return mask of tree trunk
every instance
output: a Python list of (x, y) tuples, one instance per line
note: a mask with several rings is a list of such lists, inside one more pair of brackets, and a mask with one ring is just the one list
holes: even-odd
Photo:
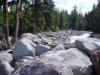
[[(19, 20), (20, 24), (19, 29), (19, 36), (21, 36), (23, 32), (22, 30), (23, 26), (23, 22), (22, 15), (20, 15), (20, 20), (19, 18), (20, 22)], [(22, 10), (23, 6), (22, 8), (22, 2), (20, 5), (20, 14), (22, 14)]]
[(16, 19), (15, 24), (16, 22), (15, 26), (16, 24), (15, 35), (15, 43), (17, 41), (18, 37), (19, 25), (20, 13), (20, 4), (21, 0), (17, 0), (16, 7), (16, 14), (15, 21)]
[(35, 9), (34, 4), (35, 6), (35, 0), (32, 0), (33, 11), (32, 14), (32, 21), (33, 29), (33, 33), (35, 33)]
[(10, 48), (9, 35), (8, 20), (8, 7), (7, 0), (3, 0), (3, 37), (4, 37), (7, 44), (7, 47)]

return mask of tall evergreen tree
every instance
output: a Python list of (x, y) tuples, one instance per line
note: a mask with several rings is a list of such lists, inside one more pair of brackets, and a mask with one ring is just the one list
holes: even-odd
[(84, 28), (84, 21), (82, 13), (80, 13), (82, 12), (78, 13), (77, 18), (76, 26), (76, 30), (83, 30)]
[(70, 28), (72, 29), (76, 29), (77, 17), (78, 12), (77, 11), (77, 7), (75, 6), (71, 13), (70, 18)]
[(43, 13), (45, 20), (46, 23), (45, 30), (51, 30), (52, 28), (53, 18), (52, 20), (53, 16), (52, 17), (53, 14), (54, 4), (53, 0), (44, 0), (42, 1), (43, 3)]
[(100, 26), (100, 20), (99, 22), (100, 18), (100, 0), (98, 0), (98, 3), (96, 7), (94, 4), (93, 9), (92, 11), (88, 13), (88, 25), (86, 25), (90, 28), (88, 29), (91, 30), (97, 33), (100, 33), (100, 28), (99, 30)]
[(53, 22), (54, 20), (53, 27), (53, 31), (58, 31), (59, 30), (60, 18), (60, 11), (59, 10), (55, 8), (53, 12)]
[(42, 13), (43, 13), (43, 2), (42, 4), (41, 0), (35, 0), (35, 6), (34, 10), (35, 18), (35, 22), (37, 33), (39, 31), (43, 31), (45, 24), (45, 19)]
[(61, 11), (60, 14), (60, 18), (59, 22), (60, 20), (59, 28), (60, 30), (64, 30), (64, 24), (65, 26), (64, 21), (64, 11)]

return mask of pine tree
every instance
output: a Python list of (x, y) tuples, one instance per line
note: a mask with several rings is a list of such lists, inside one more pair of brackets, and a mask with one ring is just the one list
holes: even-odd
[(75, 5), (74, 8), (71, 13), (70, 16), (70, 28), (72, 29), (76, 29), (77, 17), (78, 12), (77, 11), (77, 7)]
[(53, 15), (54, 3), (52, 0), (44, 0), (42, 1), (43, 3), (43, 14), (45, 19), (46, 25), (44, 29), (45, 30), (49, 31), (52, 30), (53, 19)]
[(76, 26), (76, 30), (83, 30), (84, 28), (84, 21), (82, 13), (78, 13), (77, 18)]
[(53, 31), (59, 31), (60, 18), (60, 11), (59, 10), (55, 8), (53, 14), (53, 22), (54, 20), (53, 27)]
[(64, 24), (65, 26), (64, 21), (64, 11), (61, 11), (60, 14), (60, 18), (59, 22), (60, 20), (59, 28), (60, 30), (64, 30)]
[(42, 31), (43, 31), (44, 27), (46, 23), (45, 24), (45, 19), (43, 15), (43, 9), (42, 11), (43, 8), (41, 0), (35, 0), (35, 6), (34, 10), (35, 18), (35, 22), (37, 29), (36, 27), (37, 32)]
[(94, 31), (96, 33), (100, 33), (100, 28), (99, 30), (100, 26), (100, 20), (99, 22), (100, 18), (100, 0), (98, 0), (98, 3), (96, 7), (94, 4), (93, 9), (92, 11), (88, 13), (88, 25), (87, 25), (89, 29), (90, 30)]

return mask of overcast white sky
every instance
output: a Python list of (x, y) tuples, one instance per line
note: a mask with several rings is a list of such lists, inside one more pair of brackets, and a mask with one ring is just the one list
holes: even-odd
[(53, 0), (55, 3), (56, 7), (60, 9), (61, 11), (63, 9), (68, 11), (69, 14), (75, 5), (76, 5), (78, 9), (78, 11), (80, 11), (84, 14), (86, 12), (91, 11), (92, 8), (94, 3), (97, 4), (97, 0)]

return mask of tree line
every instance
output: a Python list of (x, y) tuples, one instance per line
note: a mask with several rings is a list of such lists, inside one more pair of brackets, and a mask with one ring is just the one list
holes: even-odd
[(96, 33), (100, 33), (100, 0), (98, 0), (98, 4), (96, 6), (94, 3), (92, 11), (90, 11), (90, 12), (85, 14), (84, 18), (85, 20), (85, 25), (84, 23), (85, 27), (85, 28), (83, 29), (88, 30), (95, 32)]
[[(98, 0), (98, 4), (93, 6), (93, 7), (92, 11), (89, 12), (84, 15), (80, 12), (77, 11), (77, 6), (74, 7), (70, 14), (69, 15), (67, 10), (63, 10), (59, 11), (59, 9), (55, 8), (55, 2), (54, 4), (53, 0), (12, 0), (8, 2), (8, 0), (0, 0), (0, 30), (3, 34), (3, 36), (8, 42), (8, 39), (9, 35), (13, 35), (11, 36), (15, 37), (15, 41), (16, 41), (18, 36), (19, 36), (23, 33), (28, 32), (36, 33), (46, 31), (56, 31), (68, 29), (83, 30), (93, 31), (97, 33), (100, 33), (99, 24), (100, 26), (100, 20), (99, 22), (100, 16), (100, 0)], [(67, 5), (66, 6), (67, 8)], [(9, 42), (8, 43), (9, 45)]]

